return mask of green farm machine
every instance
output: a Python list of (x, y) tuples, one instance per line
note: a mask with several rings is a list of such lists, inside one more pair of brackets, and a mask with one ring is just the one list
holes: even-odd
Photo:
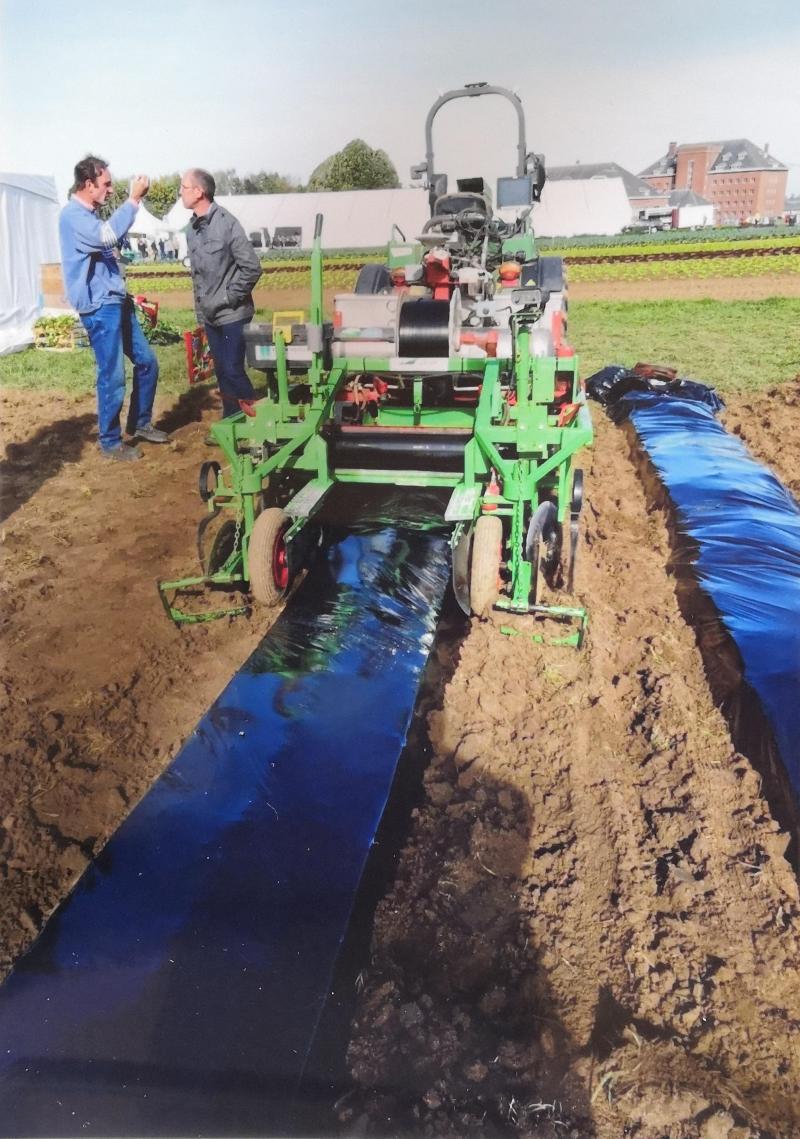
[[(246, 330), (248, 365), (266, 372), (268, 395), (211, 428), (224, 460), (202, 464), (199, 491), (211, 517), (227, 517), (203, 563), (204, 575), (160, 585), (167, 610), (178, 621), (205, 619), (176, 609), (176, 594), (197, 585), (246, 585), (258, 604), (279, 603), (319, 542), (315, 517), (336, 483), (443, 489), (444, 520), (451, 526), (454, 595), (465, 612), (485, 615), (491, 608), (553, 617), (574, 625), (571, 634), (553, 640), (579, 645), (587, 618), (582, 608), (543, 602), (549, 587), (571, 589), (582, 497), (582, 472), (573, 468), (575, 452), (592, 440), (591, 420), (579, 382), (577, 358), (566, 339), (567, 297), (561, 258), (538, 255), (529, 218), (545, 180), (543, 159), (526, 151), (524, 115), (518, 96), (503, 88), (478, 84), (444, 93), (431, 108), (426, 121), (426, 162), (411, 172), (426, 181), (432, 215), (409, 241), (395, 227), (385, 263), (362, 267), (353, 293), (335, 296), (331, 321), (323, 316), (322, 216), (317, 216), (311, 260), (310, 315), (277, 313), (270, 324), (253, 324)], [(496, 211), (482, 178), (459, 179), (456, 192), (448, 192), (446, 176), (435, 173), (431, 127), (440, 108), (451, 100), (498, 94), (511, 102), (518, 117), (518, 151), (515, 175), (498, 179)]]

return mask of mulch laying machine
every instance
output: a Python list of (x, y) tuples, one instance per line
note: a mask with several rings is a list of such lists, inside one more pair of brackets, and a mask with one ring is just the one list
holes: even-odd
[[(574, 625), (568, 636), (544, 638), (579, 645), (587, 619), (583, 608), (544, 602), (571, 591), (583, 490), (582, 472), (573, 468), (575, 452), (592, 440), (591, 419), (579, 381), (576, 355), (567, 342), (567, 295), (561, 258), (538, 255), (529, 216), (545, 182), (543, 159), (526, 151), (524, 117), (519, 97), (504, 88), (477, 84), (444, 93), (431, 108), (426, 123), (426, 162), (411, 173), (426, 180), (432, 214), (420, 234), (408, 241), (395, 227), (386, 262), (362, 267), (353, 293), (336, 295), (331, 322), (323, 318), (322, 216), (317, 217), (312, 251), (310, 313), (275, 313), (271, 324), (253, 323), (246, 331), (248, 365), (266, 373), (268, 395), (211, 428), (224, 459), (202, 464), (199, 493), (209, 512), (199, 528), (203, 576), (159, 584), (167, 612), (178, 622), (208, 619), (221, 613), (189, 614), (176, 606), (179, 593), (208, 585), (248, 587), (256, 602), (272, 606), (282, 599), (319, 544), (318, 511), (336, 483), (443, 489), (444, 521), (450, 525), (454, 595), (465, 612), (483, 615), (493, 608), (554, 618)], [(450, 100), (497, 94), (512, 102), (518, 116), (518, 155), (515, 175), (498, 179), (496, 213), (482, 178), (459, 179), (456, 192), (447, 193), (447, 176), (435, 173), (431, 128), (438, 110)], [(207, 553), (203, 535), (216, 517), (216, 536)]]

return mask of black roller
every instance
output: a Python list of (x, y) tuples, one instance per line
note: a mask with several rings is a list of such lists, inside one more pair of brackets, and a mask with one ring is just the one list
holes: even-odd
[(465, 446), (473, 435), (468, 431), (435, 432), (429, 429), (392, 431), (366, 428), (337, 428), (326, 434), (329, 444), (329, 459), (333, 467), (346, 468), (351, 467), (369, 469), (459, 471), (463, 468)]
[(424, 297), (404, 301), (400, 308), (398, 323), (398, 355), (412, 357), (448, 357), (450, 353), (450, 302), (443, 300), (431, 300)]
[[(464, 463), (464, 449), (472, 437), (472, 431), (457, 429), (438, 431), (428, 428), (404, 429), (357, 427), (335, 427), (323, 432), (329, 446), (329, 460), (333, 468), (348, 468), (452, 472), (462, 472)], [(505, 458), (513, 449), (508, 445), (501, 445), (498, 449)]]

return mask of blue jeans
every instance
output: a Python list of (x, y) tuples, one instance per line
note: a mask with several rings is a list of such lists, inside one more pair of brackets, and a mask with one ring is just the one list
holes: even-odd
[(122, 304), (105, 304), (93, 313), (80, 315), (95, 356), (97, 371), (96, 387), (100, 446), (104, 450), (114, 449), (122, 443), (120, 416), (125, 396), (125, 376), (124, 355), (133, 362), (133, 380), (126, 428), (130, 434), (150, 424), (159, 370), (157, 360), (139, 325), (132, 299), (127, 296)]
[(254, 400), (257, 396), (244, 367), (245, 351), (244, 328), (248, 321), (242, 320), (216, 326), (207, 323), (204, 325), (209, 348), (213, 359), (223, 405), (223, 418), (240, 411), (238, 400)]

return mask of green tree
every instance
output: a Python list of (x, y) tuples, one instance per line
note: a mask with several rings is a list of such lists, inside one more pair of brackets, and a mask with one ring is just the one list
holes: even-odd
[(243, 182), (243, 193), (254, 194), (265, 194), (297, 192), (300, 187), (290, 178), (275, 172), (261, 171), (257, 173), (245, 175)]
[(180, 181), (180, 175), (175, 173), (170, 175), (154, 178), (151, 182), (145, 201), (148, 210), (158, 218), (163, 218), (175, 204), (179, 197)]
[[(179, 195), (180, 177), (177, 173), (167, 176), (157, 177), (152, 180), (145, 202), (147, 209), (156, 217), (163, 218), (176, 202)], [(107, 218), (129, 197), (130, 178), (114, 180), (112, 194), (100, 213), (103, 218)]]
[(308, 190), (336, 190), (398, 188), (400, 184), (395, 167), (384, 150), (370, 148), (363, 140), (355, 139), (350, 142), (340, 151), (324, 160), (313, 172), (308, 184)]
[(101, 216), (106, 219), (129, 197), (129, 180), (124, 179), (120, 179), (113, 182), (112, 194), (100, 212)]

